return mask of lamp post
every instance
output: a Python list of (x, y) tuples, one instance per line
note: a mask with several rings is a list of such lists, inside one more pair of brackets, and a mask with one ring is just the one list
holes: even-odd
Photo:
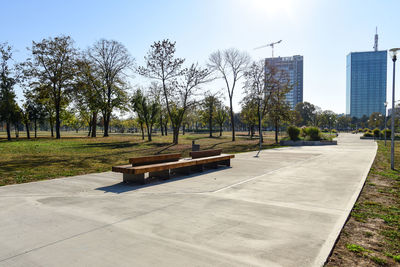
[(384, 104), (385, 108), (385, 112), (384, 117), (385, 115), (384, 122), (384, 133), (385, 147), (387, 143), (387, 108), (388, 102), (385, 102)]
[(394, 133), (395, 127), (394, 128), (395, 118), (395, 63), (397, 59), (397, 55), (400, 49), (400, 48), (393, 48), (389, 50), (393, 63), (393, 75), (392, 94), (392, 108), (391, 127), (391, 169), (394, 170), (394, 149), (395, 131)]
[(260, 152), (261, 152), (262, 148), (262, 124), (261, 126), (262, 119), (261, 104), (262, 106), (263, 94), (261, 93), (257, 95), (258, 99), (258, 111), (259, 129), (259, 150), (256, 156), (254, 157), (258, 157)]

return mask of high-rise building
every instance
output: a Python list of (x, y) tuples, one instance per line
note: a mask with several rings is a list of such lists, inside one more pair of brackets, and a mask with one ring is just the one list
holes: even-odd
[(369, 117), (373, 112), (380, 112), (381, 114), (385, 114), (386, 91), (387, 75), (387, 51), (378, 51), (378, 37), (376, 33), (375, 40), (374, 51), (364, 52), (353, 52), (347, 55), (347, 67), (346, 96), (346, 113), (352, 117), (362, 118), (364, 115)]
[(287, 74), (289, 76), (290, 82), (293, 88), (290, 92), (286, 94), (286, 99), (293, 110), (298, 102), (303, 102), (303, 56), (297, 55), (289, 57), (281, 57), (265, 58), (265, 65), (269, 64), (270, 65), (275, 67), (280, 70), (284, 70)]

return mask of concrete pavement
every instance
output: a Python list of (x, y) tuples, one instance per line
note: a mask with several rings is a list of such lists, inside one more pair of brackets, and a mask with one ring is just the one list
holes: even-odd
[(260, 158), (254, 158), (255, 152), (237, 154), (230, 167), (141, 186), (122, 185), (122, 175), (110, 172), (0, 187), (0, 266), (319, 266), (324, 263), (361, 189), (376, 153), (377, 146), (372, 140), (360, 140), (358, 135), (340, 134), (337, 146), (305, 147), (293, 147), (261, 151)]

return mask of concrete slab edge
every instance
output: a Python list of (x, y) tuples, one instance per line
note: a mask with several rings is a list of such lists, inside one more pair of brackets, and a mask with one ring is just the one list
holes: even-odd
[(358, 185), (356, 190), (345, 209), (345, 213), (339, 218), (334, 228), (323, 245), (312, 266), (324, 266), (334, 247), (344, 226), (348, 219), (350, 215), (350, 213), (359, 197), (366, 181), (368, 175), (376, 156), (378, 146), (375, 141), (375, 155), (370, 162), (368, 166), (365, 170), (363, 174), (363, 178)]

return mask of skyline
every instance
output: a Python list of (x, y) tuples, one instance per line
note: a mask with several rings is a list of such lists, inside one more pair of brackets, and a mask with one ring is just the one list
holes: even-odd
[[(4, 3), (6, 14), (0, 19), (3, 25), (9, 25), (0, 30), (0, 42), (7, 42), (14, 47), (16, 61), (22, 61), (28, 53), (25, 48), (31, 45), (32, 40), (36, 41), (61, 34), (70, 35), (78, 48), (84, 49), (101, 38), (117, 40), (126, 46), (139, 65), (143, 65), (143, 58), (153, 42), (167, 38), (177, 42), (177, 56), (187, 58), (186, 63), (196, 62), (205, 65), (209, 55), (216, 50), (234, 47), (248, 52), (253, 60), (261, 60), (271, 56), (271, 48), (254, 50), (254, 48), (279, 40), (284, 40), (274, 48), (274, 56), (284, 56), (302, 55), (304, 59), (304, 101), (310, 102), (324, 109), (332, 110), (337, 113), (345, 113), (346, 105), (346, 56), (351, 52), (372, 51), (376, 25), (379, 33), (379, 51), (400, 46), (400, 37), (397, 29), (400, 24), (395, 18), (400, 4), (395, 1), (385, 1), (385, 5), (377, 1), (334, 1), (336, 2), (309, 0), (300, 2), (295, 0), (273, 1), (254, 0), (250, 1), (235, 0), (203, 1), (169, 1), (168, 4), (161, 1), (154, 1), (143, 3), (136, 1), (121, 1), (111, 4), (105, 1), (86, 1), (82, 3), (75, 1), (60, 1), (57, 6), (46, 0), (39, 5), (25, 1)], [(392, 63), (388, 57), (387, 94), (387, 102), (391, 101), (392, 75)], [(234, 101), (234, 111), (239, 112), (238, 103), (243, 96), (239, 87), (235, 90)], [(223, 87), (220, 81), (207, 85), (207, 89), (218, 90)], [(136, 75), (131, 85), (141, 84), (144, 79)], [(16, 93), (21, 100), (22, 93), (19, 89)]]

